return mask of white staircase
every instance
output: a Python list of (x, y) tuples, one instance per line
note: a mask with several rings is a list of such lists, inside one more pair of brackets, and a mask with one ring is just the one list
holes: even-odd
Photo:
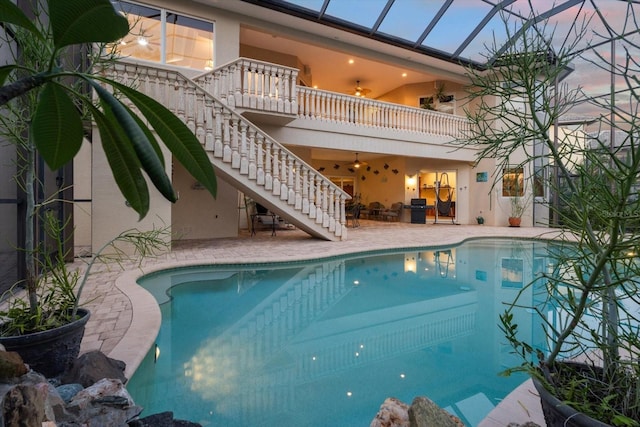
[[(244, 72), (244, 76), (252, 75), (253, 79), (243, 86), (236, 80), (241, 77), (240, 70), (236, 71), (228, 66), (222, 71), (215, 72), (199, 79), (209, 90), (175, 70), (165, 69), (122, 61), (116, 64), (111, 70), (111, 78), (136, 88), (161, 103), (184, 121), (199, 139), (208, 153), (217, 174), (247, 195), (300, 229), (315, 237), (327, 240), (344, 240), (348, 237), (345, 219), (345, 202), (350, 196), (313, 168), (236, 111), (245, 101), (257, 108), (284, 115), (297, 115), (295, 75), (290, 69), (278, 72), (272, 68), (256, 67), (252, 74)], [(247, 94), (236, 91), (229, 93), (228, 88), (247, 87)], [(253, 93), (249, 93), (249, 87), (255, 88)], [(216, 94), (225, 94), (222, 100)]]

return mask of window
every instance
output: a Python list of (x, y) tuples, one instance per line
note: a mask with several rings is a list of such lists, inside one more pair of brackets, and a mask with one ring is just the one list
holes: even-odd
[(524, 173), (522, 167), (517, 167), (513, 168), (506, 168), (503, 170), (502, 187), (502, 197), (520, 197), (524, 196)]
[(165, 10), (142, 6), (124, 2), (119, 2), (113, 5), (127, 15), (131, 30), (129, 34), (121, 40), (116, 49), (119, 54), (128, 57), (202, 70), (208, 70), (213, 68), (214, 60), (214, 28), (213, 23), (189, 17)]

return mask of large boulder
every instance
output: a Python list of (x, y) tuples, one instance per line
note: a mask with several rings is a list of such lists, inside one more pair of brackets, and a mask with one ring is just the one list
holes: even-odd
[(390, 397), (383, 402), (378, 412), (372, 421), (369, 427), (409, 427), (408, 405), (395, 398)]
[(45, 420), (44, 399), (42, 394), (36, 386), (32, 385), (20, 385), (12, 386), (4, 396), (2, 400), (2, 414), (5, 427), (40, 426)]
[(12, 378), (19, 377), (27, 373), (28, 369), (19, 354), (15, 352), (0, 351), (0, 379), (4, 380)]
[(69, 384), (75, 383), (80, 384), (84, 387), (88, 387), (105, 378), (120, 380), (124, 385), (127, 380), (123, 373), (127, 365), (124, 362), (114, 359), (108, 357), (99, 351), (93, 351), (81, 355), (73, 364), (70, 370), (62, 376), (62, 383)]
[(409, 408), (408, 413), (410, 423), (410, 427), (465, 427), (464, 423), (458, 418), (441, 408), (428, 398), (420, 396), (415, 398)]

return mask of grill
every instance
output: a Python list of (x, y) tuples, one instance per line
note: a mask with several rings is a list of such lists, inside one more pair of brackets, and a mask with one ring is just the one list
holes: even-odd
[(426, 224), (426, 199), (422, 198), (418, 198), (416, 199), (411, 199), (411, 224)]

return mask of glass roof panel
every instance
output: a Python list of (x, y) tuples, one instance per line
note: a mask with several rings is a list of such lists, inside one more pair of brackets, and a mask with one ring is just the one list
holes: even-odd
[(379, 32), (404, 39), (415, 43), (437, 13), (445, 0), (433, 0), (429, 1), (419, 0), (396, 0), (393, 4), (378, 30)]
[(324, 2), (324, 0), (289, 0), (288, 3), (294, 4), (304, 8), (309, 9), (318, 13), (321, 9)]
[(369, 28), (373, 27), (388, 1), (386, 0), (369, 0), (365, 1), (357, 0), (342, 0), (340, 1), (330, 1), (325, 13), (328, 15)]
[(452, 53), (456, 51), (461, 44), (492, 9), (492, 6), (484, 2), (465, 0), (454, 0), (454, 1), (426, 38), (422, 44), (423, 46), (437, 49), (446, 52)]
[[(268, 7), (274, 7), (284, 13), (291, 11), (302, 12), (308, 18), (325, 24), (332, 20), (331, 25), (337, 24), (366, 36), (371, 36), (371, 30), (388, 6), (388, 12), (376, 30), (376, 36), (412, 49), (419, 43), (419, 47), (429, 50), (442, 52), (444, 57), (454, 61), (460, 60), (486, 64), (486, 46), (494, 42), (502, 47), (508, 41), (501, 11), (490, 17), (495, 5), (504, 4), (506, 13), (512, 15), (509, 20), (511, 36), (519, 29), (523, 19), (531, 16), (530, 3), (534, 8), (533, 14), (548, 19), (547, 26), (548, 31), (555, 29), (554, 47), (559, 48), (569, 32), (571, 38), (576, 35), (572, 31), (576, 13), (583, 4), (581, 16), (592, 18), (588, 25), (587, 37), (582, 46), (586, 46), (589, 40), (598, 43), (606, 33), (599, 17), (594, 15), (594, 2), (615, 30), (622, 31), (626, 17), (640, 17), (640, 2), (623, 0), (514, 0), (396, 0), (392, 2), (384, 0), (242, 0)], [(424, 40), (419, 39), (442, 7), (448, 1), (452, 2)], [(319, 14), (326, 3), (325, 16)], [(635, 9), (631, 13), (628, 8)]]

